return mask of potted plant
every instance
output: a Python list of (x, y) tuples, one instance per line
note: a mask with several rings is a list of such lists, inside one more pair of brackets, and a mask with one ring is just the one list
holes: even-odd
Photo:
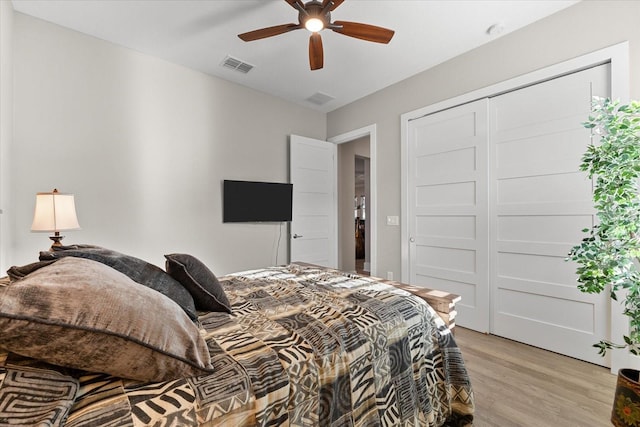
[[(640, 102), (634, 101), (626, 105), (609, 99), (593, 98), (592, 114), (584, 126), (592, 131), (592, 141), (582, 159), (580, 169), (587, 172), (590, 178), (595, 178), (593, 198), (598, 220), (592, 228), (583, 230), (588, 235), (570, 251), (569, 258), (577, 263), (578, 287), (582, 292), (599, 293), (607, 290), (613, 300), (623, 299), (623, 314), (629, 318), (629, 332), (620, 337), (620, 342), (604, 340), (594, 345), (603, 357), (609, 349), (628, 349), (633, 355), (640, 355), (640, 152)], [(640, 426), (640, 372), (632, 369), (620, 369), (611, 420), (615, 426)]]

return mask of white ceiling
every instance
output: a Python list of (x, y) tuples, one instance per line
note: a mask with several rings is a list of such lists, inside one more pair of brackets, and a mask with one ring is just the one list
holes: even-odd
[[(331, 111), (447, 60), (574, 4), (577, 0), (460, 0), (405, 1), (401, 0), (347, 0), (332, 13), (332, 19), (365, 23), (393, 29), (396, 33), (388, 45), (373, 43), (349, 37), (327, 30), (321, 32), (324, 48), (324, 69), (310, 72), (308, 60), (308, 31), (300, 30), (261, 40), (243, 43), (236, 35), (263, 27), (297, 22), (297, 11), (281, 0), (12, 0), (15, 10), (145, 53), (325, 112)], [(248, 75), (220, 66), (227, 54), (255, 66)], [(306, 99), (319, 92), (336, 98), (320, 106), (311, 103)], [(501, 34), (489, 35), (486, 30), (495, 23), (505, 26)]]

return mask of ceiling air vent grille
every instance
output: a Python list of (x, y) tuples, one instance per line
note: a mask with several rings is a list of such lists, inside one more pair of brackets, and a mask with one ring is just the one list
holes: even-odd
[(321, 92), (317, 92), (308, 98), (306, 100), (314, 104), (318, 105), (322, 105), (336, 98), (334, 97), (329, 95)]
[(221, 64), (224, 67), (232, 69), (241, 72), (245, 74), (249, 72), (254, 66), (231, 56), (227, 55)]

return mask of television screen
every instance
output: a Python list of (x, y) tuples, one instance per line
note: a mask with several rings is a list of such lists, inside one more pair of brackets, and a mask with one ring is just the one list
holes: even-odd
[(292, 199), (293, 185), (285, 183), (262, 182), (223, 180), (223, 222), (280, 222), (292, 220)]

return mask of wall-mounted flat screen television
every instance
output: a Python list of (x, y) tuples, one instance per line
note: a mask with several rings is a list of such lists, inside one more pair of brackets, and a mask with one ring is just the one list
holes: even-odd
[(292, 220), (292, 201), (293, 185), (285, 183), (227, 180), (223, 180), (223, 222), (280, 222)]

